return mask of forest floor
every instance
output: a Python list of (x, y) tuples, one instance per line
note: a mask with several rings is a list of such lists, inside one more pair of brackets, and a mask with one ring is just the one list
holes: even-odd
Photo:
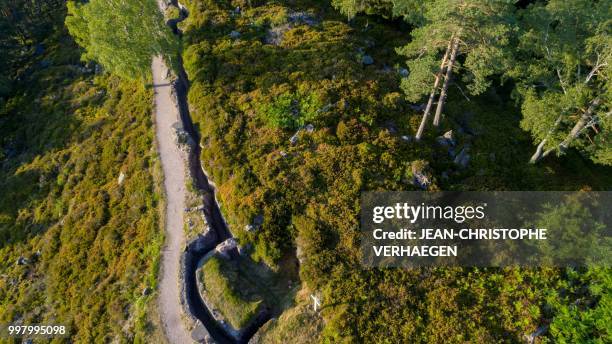
[(182, 312), (180, 300), (180, 283), (179, 279), (180, 265), (180, 258), (184, 241), (184, 229), (183, 214), (185, 202), (185, 155), (177, 146), (174, 140), (172, 125), (179, 120), (179, 112), (176, 103), (172, 100), (171, 81), (167, 78), (168, 70), (161, 58), (155, 58), (152, 65), (153, 79), (153, 86), (155, 90), (155, 109), (156, 137), (164, 175), (164, 186), (166, 198), (166, 211), (165, 218), (166, 240), (162, 255), (161, 275), (159, 283), (159, 309), (165, 333), (170, 343), (189, 343), (193, 342), (188, 330), (182, 320)]

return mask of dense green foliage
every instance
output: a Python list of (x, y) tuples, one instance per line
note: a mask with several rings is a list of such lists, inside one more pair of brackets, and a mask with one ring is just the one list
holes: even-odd
[(84, 59), (98, 62), (111, 72), (122, 77), (131, 78), (146, 76), (150, 68), (152, 56), (162, 55), (173, 66), (177, 52), (176, 41), (169, 27), (165, 25), (162, 15), (155, 0), (133, 1), (109, 0), (92, 0), (87, 2), (75, 1), (68, 1), (68, 15), (66, 19), (66, 25), (78, 44), (85, 49)]
[(481, 94), (490, 86), (491, 82), (488, 78), (492, 75), (499, 74), (509, 66), (509, 38), (511, 34), (514, 8), (511, 1), (494, 0), (490, 1), (477, 0), (469, 1), (440, 0), (426, 2), (424, 16), (425, 23), (411, 32), (412, 39), (410, 43), (399, 49), (399, 53), (409, 58), (407, 63), (410, 73), (408, 77), (403, 80), (402, 86), (409, 100), (417, 101), (424, 95), (429, 93), (435, 72), (439, 67), (440, 63), (437, 57), (448, 46), (450, 41), (458, 41), (457, 55), (462, 56), (462, 63), (456, 62), (453, 70), (462, 70), (461, 74), (468, 88), (472, 94)]
[[(0, 112), (0, 323), (21, 322), (25, 324), (64, 323), (71, 327), (69, 339), (55, 339), (56, 342), (151, 342), (151, 338), (159, 338), (160, 332), (155, 325), (154, 293), (142, 291), (155, 289), (162, 235), (159, 214), (160, 180), (154, 151), (151, 115), (152, 92), (139, 83), (121, 81), (116, 77), (97, 75), (79, 63), (79, 50), (63, 26), (65, 10), (63, 2), (47, 2), (57, 6), (41, 14), (19, 5), (11, 9), (23, 16), (24, 23), (37, 23), (43, 26), (10, 26), (17, 31), (3, 31), (2, 42), (12, 42), (7, 49), (0, 50), (1, 59), (19, 58), (10, 66), (11, 90), (1, 96)], [(29, 1), (22, 4), (39, 4), (45, 1)]]
[[(365, 190), (416, 190), (412, 182), (413, 166), (429, 172), (433, 190), (512, 190), (607, 189), (611, 184), (609, 168), (596, 168), (571, 152), (563, 162), (547, 161), (543, 168), (525, 164), (532, 151), (531, 138), (519, 127), (520, 111), (510, 97), (511, 87), (500, 87), (498, 66), (480, 65), (480, 58), (494, 56), (494, 61), (507, 58), (508, 41), (502, 36), (514, 30), (505, 16), (512, 8), (484, 21), (492, 30), (465, 39), (472, 43), (458, 61), (465, 85), (473, 85), (474, 96), (468, 101), (458, 92), (449, 92), (441, 129), (455, 129), (459, 148), (469, 148), (472, 158), (467, 169), (458, 168), (435, 141), (436, 133), (427, 133), (420, 144), (401, 138), (416, 131), (421, 114), (412, 110), (402, 94), (400, 68), (405, 60), (394, 52), (396, 47), (406, 46), (410, 35), (383, 21), (357, 16), (347, 25), (345, 15), (334, 14), (327, 5), (312, 1), (282, 1), (234, 10), (235, 1), (186, 1), (190, 16), (184, 24), (185, 66), (192, 83), (189, 96), (192, 115), (202, 135), (202, 163), (217, 185), (222, 208), (231, 227), (243, 245), (253, 244), (253, 259), (282, 264), (298, 247), (301, 253), (300, 276), (306, 289), (322, 293), (324, 326), (318, 339), (325, 342), (377, 342), (386, 337), (395, 342), (518, 342), (544, 324), (553, 322), (544, 340), (551, 341), (575, 338), (602, 340), (611, 334), (604, 324), (610, 271), (606, 270), (520, 269), (363, 269), (360, 260), (358, 221), (360, 193)], [(294, 144), (290, 140), (299, 124), (280, 125), (297, 112), (301, 96), (315, 94), (321, 105), (312, 132), (300, 131)], [(263, 340), (286, 338), (287, 330), (313, 317), (300, 316), (308, 310), (301, 302), (267, 330)], [(449, 15), (452, 25), (464, 25), (459, 19), (479, 23), (473, 12), (442, 11), (431, 16)], [(252, 231), (242, 230), (260, 216), (264, 225)], [(492, 40), (492, 48), (478, 44), (477, 39)], [(304, 324), (306, 334), (318, 327), (314, 324)], [(575, 336), (568, 326), (582, 326)], [(580, 312), (573, 307), (576, 301), (583, 305)], [(364, 63), (365, 54), (372, 58), (371, 64)], [(441, 32), (448, 44), (448, 30)]]
[(318, 98), (316, 94), (310, 94), (303, 96), (299, 94), (285, 93), (277, 96), (272, 103), (262, 105), (258, 112), (264, 122), (273, 127), (285, 129), (296, 129), (301, 127), (308, 123), (316, 123), (317, 118), (323, 105)]
[(42, 40), (57, 23), (57, 19), (64, 14), (61, 0), (36, 1), (24, 0), (0, 0), (0, 106), (2, 106), (6, 96), (10, 95), (14, 83), (19, 74), (30, 68), (33, 62), (30, 55), (40, 53), (42, 46), (36, 44)]
[[(444, 79), (433, 124), (437, 126), (445, 102), (449, 79), (454, 73), (462, 77), (461, 83), (451, 81), (460, 93), (463, 85), (474, 95), (486, 90), (496, 78), (503, 74), (517, 85), (516, 91), (522, 104), (523, 120), (520, 127), (530, 132), (537, 146), (530, 162), (535, 163), (552, 153), (563, 154), (571, 147), (579, 149), (581, 153), (597, 163), (609, 165), (612, 158), (609, 72), (612, 56), (610, 17), (612, 13), (610, 2), (589, 0), (536, 2), (520, 10), (512, 5), (515, 1), (493, 0), (488, 1), (452, 0), (390, 0), (394, 15), (401, 17), (416, 27), (411, 33), (412, 41), (397, 51), (409, 58), (407, 62), (410, 73), (401, 83), (408, 100), (416, 101), (431, 92), (429, 103), (424, 113), (422, 124), (416, 136), (418, 141), (428, 121), (431, 103), (438, 91), (439, 79)], [(351, 17), (374, 8), (378, 0), (332, 1), (335, 6)], [(457, 62), (449, 57), (456, 50)], [(458, 38), (459, 43), (455, 49), (453, 44)], [(446, 47), (444, 58), (439, 57)]]
[[(606, 190), (612, 185), (611, 168), (592, 165), (584, 156), (604, 165), (610, 162), (609, 100), (610, 4), (604, 1), (549, 1), (518, 9), (508, 1), (392, 0), (275, 1), (185, 0), (190, 16), (183, 24), (184, 62), (191, 84), (189, 98), (192, 115), (202, 137), (202, 163), (218, 187), (220, 201), (230, 226), (258, 264), (222, 266), (222, 261), (212, 259), (205, 282), (212, 282), (217, 305), (224, 305), (227, 318), (239, 326), (255, 312), (252, 296), (279, 312), (287, 308), (298, 255), (302, 291), (291, 308), (263, 332), (262, 341), (315, 339), (322, 342), (478, 342), (519, 342), (546, 324), (542, 342), (610, 342), (611, 275), (610, 269), (514, 269), (508, 268), (364, 269), (360, 262), (358, 221), (360, 193), (367, 190), (416, 190), (413, 175), (416, 168), (430, 177), (429, 190)], [(65, 11), (61, 2), (6, 0), (1, 3), (0, 150), (0, 321), (63, 322), (72, 326), (72, 342), (147, 342), (157, 338), (151, 318), (156, 276), (161, 242), (157, 169), (152, 142), (150, 111), (152, 92), (139, 83), (97, 74), (77, 63), (78, 52), (61, 25)], [(86, 55), (119, 76), (131, 78), (145, 75), (152, 55), (161, 53), (171, 60), (175, 46), (153, 2), (96, 0), (70, 3), (66, 24)], [(431, 90), (437, 74), (451, 90), (437, 104), (446, 104), (438, 129), (455, 131), (456, 147), (470, 152), (469, 165), (459, 167), (435, 139), (441, 132), (428, 131), (419, 143), (410, 140), (422, 117), (407, 101), (418, 101)], [(525, 164), (533, 150), (533, 139), (541, 144), (541, 155), (549, 151), (567, 154), (563, 160), (544, 161), (539, 167)], [(324, 305), (320, 319), (307, 308), (309, 292), (320, 293)], [(553, 209), (548, 220), (562, 218), (567, 210), (589, 218), (578, 209)], [(392, 14), (409, 22), (411, 31), (385, 20)], [(252, 277), (263, 261), (276, 270)], [(442, 58), (445, 48), (449, 58), (455, 50), (454, 65)], [(473, 96), (467, 100), (461, 88), (465, 87)], [(287, 336), (298, 327), (299, 338)], [(344, 13), (334, 13), (332, 4)]]
[(612, 4), (606, 1), (598, 2), (583, 0), (567, 1), (549, 1), (546, 5), (536, 4), (522, 14), (522, 28), (516, 66), (508, 74), (520, 81), (519, 92), (523, 101), (522, 110), (524, 117), (520, 125), (530, 132), (539, 147), (532, 160), (534, 162), (553, 152), (564, 154), (569, 147), (575, 147), (595, 162), (612, 165), (612, 119), (610, 106), (612, 85), (610, 73), (612, 62)]

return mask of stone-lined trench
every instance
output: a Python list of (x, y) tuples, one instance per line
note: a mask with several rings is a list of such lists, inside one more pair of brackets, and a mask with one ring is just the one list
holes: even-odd
[[(206, 254), (215, 249), (218, 244), (232, 237), (215, 198), (215, 190), (201, 164), (200, 158), (201, 148), (199, 144), (200, 138), (191, 120), (187, 98), (189, 83), (187, 75), (183, 67), (182, 60), (179, 55), (177, 65), (178, 69), (176, 81), (172, 85), (176, 97), (181, 123), (183, 128), (193, 143), (188, 151), (188, 169), (194, 185), (203, 195), (203, 212), (210, 229), (205, 233), (187, 244), (181, 259), (181, 274), (183, 282), (181, 294), (182, 300), (176, 300), (184, 304), (189, 315), (200, 323), (192, 333), (192, 338), (197, 341), (205, 342), (211, 339), (217, 343), (247, 343), (260, 327), (270, 319), (270, 313), (266, 311), (260, 313), (247, 327), (242, 329), (238, 338), (232, 337), (218, 322), (213, 316), (200, 295), (196, 279), (196, 272), (199, 262)], [(180, 18), (168, 20), (168, 24), (179, 39), (182, 34), (177, 24), (188, 17), (188, 11), (175, 0), (172, 0), (171, 5), (180, 9)]]

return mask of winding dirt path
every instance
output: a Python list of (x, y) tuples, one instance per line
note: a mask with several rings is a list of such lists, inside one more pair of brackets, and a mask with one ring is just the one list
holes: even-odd
[(179, 149), (174, 141), (172, 125), (179, 121), (179, 111), (173, 99), (171, 81), (167, 79), (168, 70), (161, 58), (155, 57), (152, 64), (153, 80), (155, 95), (155, 111), (156, 135), (164, 176), (164, 186), (166, 198), (165, 230), (166, 234), (165, 243), (162, 255), (161, 271), (159, 285), (159, 309), (165, 335), (170, 343), (193, 343), (190, 333), (182, 320), (182, 307), (180, 301), (180, 259), (185, 240), (184, 233), (183, 213), (185, 204), (185, 181), (185, 154)]

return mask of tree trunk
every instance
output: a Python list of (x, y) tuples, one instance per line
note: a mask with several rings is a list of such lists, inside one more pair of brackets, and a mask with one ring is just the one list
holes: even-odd
[(588, 122), (596, 108), (602, 100), (599, 98), (597, 98), (592, 101), (587, 110), (586, 110), (567, 136), (558, 146), (550, 149), (543, 153), (540, 159), (545, 157), (552, 153), (558, 147), (560, 153), (564, 153), (569, 147), (573, 140), (577, 138), (580, 133)]
[(436, 111), (433, 122), (433, 125), (437, 127), (440, 123), (440, 119), (441, 115), (447, 95), (447, 92), (450, 79), (452, 75), (452, 69), (455, 62), (458, 49), (459, 39), (455, 37), (451, 52), (450, 60), (446, 70), (446, 74), (438, 102)]
[(529, 161), (529, 163), (534, 164), (538, 162), (539, 160), (543, 158), (543, 148), (547, 141), (547, 139), (545, 139), (541, 141), (537, 148), (535, 153), (532, 156)]
[(439, 84), (441, 77), (448, 59), (449, 53), (451, 49), (451, 44), (453, 39), (452, 37), (448, 44), (439, 70), (436, 75), (434, 85), (429, 97), (428, 102), (424, 111), (423, 117), (415, 137), (415, 141), (419, 141), (422, 137), (428, 118), (430, 114), (433, 103)]
[(534, 164), (536, 163), (544, 157), (543, 153), (543, 149), (550, 136), (556, 129), (559, 125), (563, 117), (563, 113), (557, 117), (557, 118), (554, 124), (553, 125), (547, 133), (546, 137), (541, 141), (537, 148), (535, 153), (534, 153), (530, 159), (529, 163)]

